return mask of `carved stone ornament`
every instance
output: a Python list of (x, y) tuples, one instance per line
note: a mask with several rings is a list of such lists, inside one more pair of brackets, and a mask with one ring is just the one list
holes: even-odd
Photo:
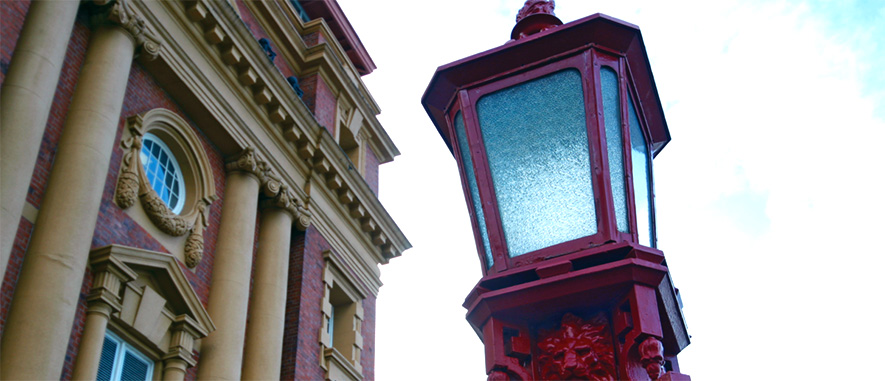
[(146, 29), (144, 20), (132, 10), (131, 0), (93, 0), (93, 8), (92, 23), (97, 24), (108, 22), (121, 27), (129, 33), (135, 42), (137, 54), (148, 60), (153, 60), (158, 56), (160, 49), (159, 41)]
[(255, 156), (254, 149), (253, 147), (246, 147), (241, 153), (225, 164), (225, 168), (228, 172), (241, 171), (250, 173), (263, 180), (264, 174), (260, 169), (258, 160)]
[(115, 197), (115, 201), (122, 209), (126, 209), (132, 206), (136, 202), (140, 184), (138, 173), (138, 168), (141, 164), (140, 163), (139, 153), (142, 148), (142, 135), (137, 130), (130, 138), (124, 139), (121, 143), (124, 153), (122, 164), (121, 173), (118, 179)]
[(666, 373), (665, 366), (663, 345), (660, 341), (653, 337), (649, 337), (639, 345), (639, 349), (641, 364), (645, 369), (651, 380), (657, 380)]
[[(307, 229), (311, 222), (311, 217), (309, 212), (292, 192), (288, 188), (288, 186), (278, 183), (278, 190), (276, 194), (262, 201), (260, 206), (263, 208), (269, 208), (269, 207), (282, 209), (289, 213), (295, 220), (297, 228), (303, 231)], [(265, 195), (267, 194), (265, 189)]]
[(120, 174), (118, 178), (115, 196), (115, 201), (121, 209), (126, 209), (134, 205), (136, 199), (140, 200), (143, 209), (154, 225), (164, 233), (174, 236), (182, 236), (190, 232), (185, 245), (186, 266), (193, 269), (201, 261), (203, 250), (203, 229), (208, 226), (207, 208), (211, 200), (198, 200), (194, 210), (187, 214), (179, 215), (173, 212), (151, 186), (146, 176), (140, 156), (143, 133), (141, 116), (137, 115), (127, 119), (131, 136), (121, 142), (124, 153)]
[(200, 262), (203, 255), (204, 245), (202, 232), (203, 232), (204, 227), (208, 226), (208, 206), (204, 201), (200, 201), (197, 221), (195, 221), (193, 230), (185, 243), (185, 262), (188, 268), (195, 268)]
[(569, 313), (563, 317), (560, 328), (552, 331), (543, 331), (539, 333), (538, 347), (539, 351), (538, 364), (541, 379), (578, 380), (615, 380), (617, 375), (615, 363), (614, 348), (609, 325), (604, 316), (600, 314), (587, 321)]
[(280, 178), (272, 172), (269, 166), (263, 161), (258, 161), (258, 171), (261, 182), (261, 190), (264, 195), (268, 197), (276, 197), (280, 192), (282, 183)]
[(159, 196), (153, 188), (149, 187), (142, 187), (144, 191), (139, 195), (144, 209), (151, 221), (162, 231), (173, 236), (182, 236), (192, 228), (192, 223), (181, 216), (174, 213)]

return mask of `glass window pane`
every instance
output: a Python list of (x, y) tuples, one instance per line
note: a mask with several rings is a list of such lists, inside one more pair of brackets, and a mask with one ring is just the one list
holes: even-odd
[[(160, 198), (165, 201), (171, 210), (175, 213), (179, 213), (183, 207), (184, 201), (184, 197), (179, 191), (183, 186), (183, 179), (177, 161), (169, 148), (156, 136), (147, 132), (143, 137), (142, 161), (145, 168), (145, 173), (151, 186)], [(177, 196), (173, 200), (172, 193)]]
[(629, 95), (629, 116), (633, 180), (635, 199), (637, 230), (640, 245), (654, 247), (651, 208), (652, 203), (651, 196), (650, 163), (647, 145), (637, 116), (632, 97)]
[(484, 253), (486, 257), (486, 262), (488, 268), (493, 264), (493, 258), (491, 253), (489, 239), (481, 201), (475, 176), (472, 158), (468, 145), (463, 117), (460, 111), (455, 115), (455, 130), (462, 163), (464, 163), (465, 175), (467, 179), (468, 185), (482, 240)]
[(483, 96), (476, 104), (507, 246), (511, 257), (597, 233), (597, 227), (581, 75), (577, 70), (568, 69)]
[(611, 67), (603, 66), (600, 71), (601, 75), (601, 90), (603, 103), (606, 139), (609, 169), (617, 228), (619, 232), (629, 233), (627, 199), (623, 145), (623, 138), (621, 126), (621, 103), (617, 73)]

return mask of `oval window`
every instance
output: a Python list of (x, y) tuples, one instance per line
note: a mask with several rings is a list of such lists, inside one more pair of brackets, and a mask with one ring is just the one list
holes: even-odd
[(181, 212), (185, 203), (184, 182), (181, 169), (172, 152), (160, 138), (150, 133), (145, 133), (143, 137), (143, 143), (140, 156), (146, 176), (153, 189), (173, 212), (177, 214)]

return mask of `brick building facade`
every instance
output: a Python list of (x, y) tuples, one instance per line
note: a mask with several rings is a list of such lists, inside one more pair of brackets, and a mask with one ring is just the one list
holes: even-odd
[(121, 0), (69, 1), (34, 0), (0, 2), (0, 66), (2, 133), (2, 288), (0, 292), (0, 379), (121, 379), (137, 373), (152, 379), (374, 379), (375, 301), (381, 283), (379, 267), (411, 246), (378, 200), (378, 165), (391, 161), (399, 152), (375, 117), (380, 111), (359, 77), (371, 73), (375, 66), (335, 0), (182, 0), (160, 1)]

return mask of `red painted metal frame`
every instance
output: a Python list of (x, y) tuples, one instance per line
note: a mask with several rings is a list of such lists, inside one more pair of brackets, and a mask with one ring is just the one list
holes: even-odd
[[(527, 266), (531, 267), (548, 259), (611, 242), (639, 242), (633, 181), (627, 93), (632, 95), (649, 153), (653, 156), (670, 140), (639, 33), (635, 26), (598, 14), (523, 39), (444, 66), (439, 69), (423, 98), (425, 107), (458, 162), (462, 183), (484, 275), (495, 274)], [(597, 233), (511, 258), (508, 251), (475, 106), (481, 96), (568, 68), (575, 68), (581, 73), (584, 90), (585, 109), (597, 220)], [(599, 81), (600, 65), (610, 66), (618, 73), (624, 158), (628, 216), (630, 233), (618, 233), (614, 212)], [(454, 117), (460, 110), (464, 119), (465, 129), (473, 163), (462, 163), (460, 152), (456, 142), (453, 123)], [(474, 209), (464, 169), (466, 164), (473, 166), (483, 210), (482, 217)], [(547, 36), (558, 32), (565, 35), (587, 32), (596, 33), (595, 38), (579, 38), (595, 42), (581, 44), (560, 36), (550, 42), (557, 46), (550, 47), (541, 43)], [(480, 217), (484, 218), (494, 264), (490, 267), (487, 263), (478, 221)], [(647, 162), (649, 171), (650, 219), (652, 226), (652, 247), (656, 244), (652, 166)], [(636, 87), (636, 78), (628, 65), (642, 67), (643, 92)], [(654, 133), (649, 128), (648, 115), (655, 118), (659, 131)], [(442, 105), (440, 96), (447, 94), (446, 89), (454, 90)], [(659, 106), (648, 111), (645, 99)], [(519, 45), (536, 45), (530, 51)], [(508, 56), (520, 62), (510, 62), (503, 57)], [(510, 68), (496, 70), (485, 66)], [(491, 64), (477, 66), (479, 62)]]
[[(447, 135), (455, 138), (454, 117), (459, 111), (465, 123), (465, 130), (473, 163), (462, 163), (459, 144), (452, 144), (452, 149), (459, 166), (463, 190), (470, 214), (477, 248), (484, 274), (497, 273), (543, 261), (547, 259), (612, 242), (630, 241), (638, 245), (638, 233), (633, 183), (627, 91), (633, 92), (625, 58), (594, 47), (583, 51), (573, 52), (564, 57), (556, 57), (555, 62), (543, 62), (510, 75), (497, 77), (460, 91), (446, 114)], [(585, 107), (586, 125), (591, 165), (593, 169), (593, 191), (596, 198), (597, 233), (514, 257), (509, 256), (481, 131), (475, 105), (482, 96), (554, 73), (574, 68), (581, 74)], [(617, 231), (605, 133), (605, 123), (601, 100), (600, 70), (601, 66), (609, 66), (617, 73), (619, 81), (621, 124), (624, 169), (627, 195), (627, 208), (630, 233), (624, 233)], [(494, 264), (490, 268), (486, 260), (478, 222), (479, 214), (474, 210), (464, 166), (473, 165), (481, 202)], [(638, 115), (643, 115), (641, 107), (633, 96)], [(646, 135), (648, 130), (643, 123), (639, 128)], [(644, 136), (647, 148), (650, 153), (649, 138)], [(653, 221), (653, 198), (650, 203)], [(653, 183), (653, 177), (649, 176), (648, 182)], [(648, 165), (650, 175), (652, 165)]]
[[(471, 221), (471, 225), (474, 233), (475, 242), (481, 262), (484, 276), (486, 274), (490, 266), (487, 262), (480, 230), (477, 213), (475, 209), (467, 178), (465, 166), (469, 164), (463, 162), (460, 150), (460, 146), (457, 142), (457, 137), (455, 142), (452, 146), (453, 151), (459, 170), (463, 192)], [(456, 137), (454, 122), (456, 116), (461, 110), (460, 103), (456, 102), (446, 115), (446, 126), (449, 136)], [(471, 160), (475, 157), (471, 153)], [(465, 136), (466, 134), (466, 123), (465, 125)], [(490, 250), (494, 253), (490, 245)], [(474, 165), (472, 162), (468, 165)], [(462, 119), (464, 117), (462, 112)], [(476, 176), (475, 169), (474, 176)]]
[[(650, 242), (652, 247), (657, 247), (657, 228), (654, 186), (654, 171), (650, 133), (643, 109), (643, 106), (638, 96), (628, 60), (622, 59), (621, 62), (623, 75), (619, 75), (625, 85), (625, 94), (632, 96), (640, 124), (640, 131), (644, 134), (644, 138), (648, 154), (647, 162), (649, 189), (648, 188), (649, 200), (651, 233)], [(626, 156), (624, 161), (632, 164), (632, 145), (629, 124), (629, 119), (622, 119), (628, 121), (624, 128), (625, 134), (625, 142), (629, 142), (630, 150), (625, 150)], [(632, 215), (636, 217), (635, 204), (635, 194), (632, 168), (629, 173), (630, 177), (629, 186), (629, 199), (633, 200), (632, 204)], [(634, 217), (632, 224), (635, 242), (638, 242), (638, 225)], [(624, 96), (622, 102), (624, 106), (624, 116), (628, 113), (627, 107), (628, 103), (628, 99)]]
[[(672, 365), (666, 379), (689, 379), (680, 373), (675, 356), (690, 342), (662, 251), (638, 244), (640, 230), (637, 226), (629, 106), (631, 96), (648, 151), (649, 211), (653, 230), (655, 222), (652, 158), (669, 142), (670, 137), (641, 37), (636, 26), (598, 14), (541, 32), (441, 67), (436, 72), (421, 101), (457, 161), (482, 269), (483, 277), (466, 298), (467, 320), (486, 346), (486, 372), (490, 379), (537, 379), (540, 371), (534, 364), (540, 357), (539, 330), (559, 325), (564, 314), (573, 314), (584, 319), (602, 312), (609, 320), (614, 334), (618, 379), (648, 379), (637, 348), (650, 337), (663, 343), (665, 357)], [(581, 73), (593, 191), (597, 210), (597, 233), (511, 258), (509, 256), (476, 108), (482, 96), (566, 69), (576, 69)], [(618, 233), (611, 184), (601, 92), (600, 69), (605, 64), (617, 72), (622, 140), (625, 189), (630, 233)], [(472, 162), (463, 163), (453, 121), (460, 111)], [(475, 209), (466, 171), (467, 166), (472, 166), (483, 211), (480, 216)], [(482, 236), (479, 229), (479, 218), (484, 218), (494, 264), (488, 268)], [(651, 245), (656, 246), (656, 232), (652, 230)]]

